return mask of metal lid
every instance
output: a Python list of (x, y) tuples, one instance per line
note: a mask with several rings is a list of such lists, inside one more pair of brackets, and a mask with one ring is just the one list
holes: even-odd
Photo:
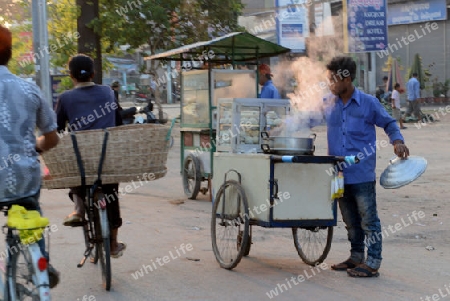
[(402, 159), (398, 157), (394, 159), (390, 160), (388, 167), (382, 172), (380, 179), (380, 185), (387, 189), (393, 189), (401, 187), (406, 185), (412, 182), (421, 176), (425, 171), (427, 166), (427, 162), (425, 158), (417, 156), (410, 156), (406, 159)]

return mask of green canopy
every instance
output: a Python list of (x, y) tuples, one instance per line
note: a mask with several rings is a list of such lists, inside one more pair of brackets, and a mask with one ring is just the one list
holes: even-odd
[(209, 41), (198, 42), (161, 53), (146, 57), (145, 60), (159, 60), (163, 59), (167, 60), (182, 61), (198, 60), (198, 58), (203, 58), (208, 55), (207, 60), (213, 62), (230, 62), (251, 61), (266, 57), (270, 57), (285, 53), (290, 52), (290, 49), (260, 38), (245, 32), (234, 32)]

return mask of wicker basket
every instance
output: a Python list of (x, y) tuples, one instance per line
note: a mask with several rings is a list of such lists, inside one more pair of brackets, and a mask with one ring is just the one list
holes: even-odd
[[(167, 170), (166, 165), (171, 127), (158, 124), (135, 124), (108, 128), (109, 135), (101, 179), (104, 184), (126, 182), (151, 181), (165, 176)], [(81, 185), (81, 178), (70, 134), (66, 134), (60, 141), (57, 147), (42, 154), (43, 160), (50, 173), (50, 179), (43, 179), (43, 187), (48, 189), (67, 188)], [(87, 185), (92, 185), (97, 178), (98, 169), (105, 132), (104, 130), (91, 130), (87, 131), (79, 131), (75, 133), (85, 172)]]

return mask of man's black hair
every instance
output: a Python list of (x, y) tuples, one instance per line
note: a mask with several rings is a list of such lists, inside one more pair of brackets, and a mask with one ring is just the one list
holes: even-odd
[(338, 74), (341, 78), (342, 79), (349, 76), (353, 82), (356, 76), (356, 64), (354, 60), (350, 57), (342, 56), (337, 56), (332, 59), (326, 66), (327, 69), (335, 74)]
[(413, 74), (413, 77), (417, 77), (418, 75), (415, 71)]
[(383, 81), (387, 81), (388, 80), (388, 76), (384, 76), (383, 79)]
[(400, 85), (399, 83), (398, 83), (396, 83), (394, 87), (395, 89), (401, 86)]
[(0, 25), (0, 65), (7, 65), (12, 55), (12, 35), (9, 29)]
[(93, 60), (89, 56), (82, 54), (78, 54), (74, 56), (69, 60), (69, 66), (70, 74), (79, 82), (86, 82), (90, 81), (92, 76), (94, 72), (94, 64)]

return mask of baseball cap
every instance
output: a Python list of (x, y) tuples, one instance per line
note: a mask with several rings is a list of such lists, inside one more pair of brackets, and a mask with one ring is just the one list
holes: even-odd
[(258, 69), (260, 73), (265, 74), (269, 74), (270, 76), (274, 76), (273, 75), (271, 72), (270, 67), (266, 64), (263, 64), (259, 65)]

